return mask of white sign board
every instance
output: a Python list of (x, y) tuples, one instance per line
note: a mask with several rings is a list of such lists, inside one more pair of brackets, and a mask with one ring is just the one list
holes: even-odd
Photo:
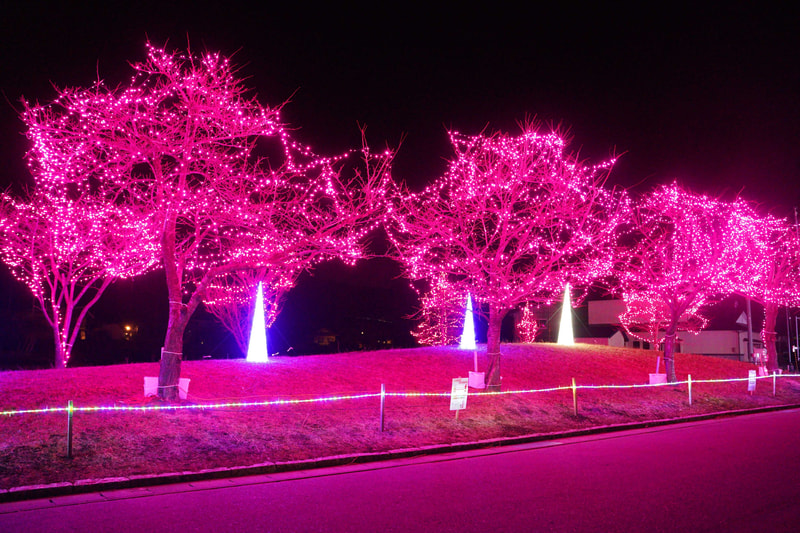
[(749, 370), (748, 381), (748, 390), (749, 392), (753, 392), (755, 390), (756, 386), (756, 374), (757, 374), (756, 370)]
[(451, 394), (450, 410), (459, 410), (466, 409), (468, 392), (469, 382), (468, 378), (454, 378), (453, 380)]

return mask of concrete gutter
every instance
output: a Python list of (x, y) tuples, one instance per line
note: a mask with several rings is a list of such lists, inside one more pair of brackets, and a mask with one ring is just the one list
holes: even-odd
[(306, 460), (283, 462), (270, 462), (241, 467), (225, 467), (195, 471), (82, 480), (39, 485), (23, 486), (0, 490), (0, 503), (122, 489), (138, 488), (179, 483), (317, 469), (338, 466), (369, 463), (414, 457), (531, 443), (558, 439), (616, 432), (707, 420), (718, 418), (800, 408), (800, 403), (729, 411), (685, 417), (588, 428), (556, 433), (537, 434), (514, 437), (490, 439), (465, 443), (442, 444), (383, 452), (332, 456)]

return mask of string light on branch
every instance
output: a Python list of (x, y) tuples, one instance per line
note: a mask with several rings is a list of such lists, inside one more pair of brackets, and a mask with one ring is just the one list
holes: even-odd
[(419, 296), (421, 305), (419, 312), (414, 316), (421, 319), (412, 334), (420, 344), (430, 346), (442, 346), (454, 344), (458, 341), (458, 328), (463, 326), (463, 312), (466, 295), (458, 293), (456, 288), (446, 282), (446, 276), (440, 276), (431, 282), (428, 292), (421, 292), (416, 286), (412, 286)]
[(764, 325), (761, 335), (766, 350), (765, 361), (768, 372), (775, 372), (778, 368), (778, 359), (776, 346), (778, 311), (780, 306), (793, 307), (800, 306), (800, 235), (797, 228), (786, 220), (769, 215), (759, 215), (749, 205), (747, 209), (738, 210), (734, 214), (737, 226), (741, 228), (738, 236), (741, 240), (737, 249), (740, 258), (737, 264), (737, 275), (734, 279), (735, 291), (763, 305), (765, 310)]
[(155, 218), (151, 213), (131, 208), (123, 209), (97, 201), (88, 195), (61, 196), (46, 189), (35, 189), (27, 199), (16, 199), (6, 195), (0, 196), (0, 257), (16, 278), (30, 289), (53, 333), (55, 353), (53, 362), (57, 368), (64, 368), (68, 363), (84, 318), (109, 285), (116, 279), (127, 278), (146, 272), (156, 266), (154, 251), (158, 248)]

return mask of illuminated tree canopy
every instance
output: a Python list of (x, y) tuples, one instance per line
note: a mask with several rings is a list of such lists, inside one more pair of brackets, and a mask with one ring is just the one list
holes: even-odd
[(678, 330), (699, 331), (707, 323), (700, 311), (735, 290), (746, 239), (740, 216), (751, 208), (741, 200), (730, 203), (691, 193), (674, 183), (658, 188), (643, 198), (635, 207), (630, 228), (621, 236), (625, 245), (619, 254), (618, 276), (623, 297), (629, 309), (619, 318), (630, 333), (636, 335), (638, 330), (647, 332), (649, 341), (657, 340), (659, 330), (663, 328), (664, 354), (669, 382), (676, 381), (674, 358), (676, 334)]
[(741, 256), (739, 260), (735, 291), (763, 304), (765, 311), (765, 320), (762, 335), (767, 352), (767, 369), (772, 372), (778, 369), (777, 351), (775, 347), (777, 314), (780, 306), (800, 306), (800, 237), (796, 228), (789, 224), (787, 220), (768, 215), (760, 216), (750, 210), (734, 213), (742, 230), (740, 235), (744, 244), (740, 249)]
[(420, 193), (399, 192), (390, 211), (392, 221), (389, 232), (399, 260), (409, 278), (428, 280), (439, 284), (442, 279), (460, 295), (471, 294), (489, 317), (487, 386), (497, 388), (500, 384), (500, 327), (503, 319), (510, 310), (527, 303), (549, 303), (561, 296), (568, 281), (583, 284), (608, 269), (615, 230), (625, 211), (623, 198), (601, 187), (613, 160), (588, 167), (565, 152), (566, 141), (556, 133), (540, 133), (534, 125), (525, 125), (518, 136), (501, 133), (471, 136), (450, 132), (450, 140), (455, 153), (445, 174)]
[(282, 288), (293, 282), (301, 270), (324, 258), (339, 257), (351, 263), (361, 256), (361, 238), (381, 221), (382, 181), (387, 172), (392, 153), (371, 154), (365, 145), (362, 152), (365, 167), (347, 164), (348, 156), (322, 157), (292, 139), (288, 129), (281, 123), (278, 108), (265, 107), (247, 93), (228, 60), (220, 55), (171, 52), (148, 44), (146, 61), (133, 65), (134, 74), (129, 83), (111, 89), (100, 81), (88, 89), (63, 89), (55, 101), (46, 105), (27, 104), (24, 115), (32, 145), (30, 161), (39, 183), (52, 189), (91, 195), (121, 209), (129, 205), (154, 214), (159, 232), (157, 248), (152, 252), (165, 271), (169, 303), (169, 322), (162, 352), (159, 392), (163, 398), (176, 399), (186, 324), (212, 285), (231, 272), (280, 266)]
[(63, 368), (67, 365), (83, 319), (105, 290), (115, 279), (131, 277), (145, 272), (155, 265), (153, 250), (157, 247), (156, 231), (152, 215), (132, 208), (118, 208), (82, 195), (72, 199), (59, 195), (53, 195), (43, 188), (26, 201), (6, 196), (0, 197), (0, 257), (10, 268), (16, 278), (27, 285), (32, 292), (52, 330), (55, 344), (55, 368)]

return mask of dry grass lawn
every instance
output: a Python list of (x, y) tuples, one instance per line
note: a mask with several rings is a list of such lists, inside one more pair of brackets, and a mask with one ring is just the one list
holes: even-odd
[[(387, 397), (385, 432), (379, 431), (379, 398), (292, 405), (136, 412), (78, 412), (74, 417), (74, 458), (66, 459), (66, 414), (18, 414), (0, 417), (0, 488), (85, 479), (165, 473), (383, 451), (659, 419), (778, 404), (800, 404), (800, 378), (779, 378), (776, 397), (772, 397), (772, 379), (759, 381), (755, 394), (749, 395), (746, 382), (693, 385), (693, 405), (689, 407), (687, 385), (640, 389), (580, 390), (578, 417), (574, 416), (571, 391), (469, 397), (467, 409), (456, 420), (447, 397)], [(377, 393), (384, 383), (388, 392), (449, 392), (453, 377), (466, 377), (473, 364), (473, 353), (447, 347), (277, 358), (266, 364), (249, 364), (242, 360), (212, 360), (183, 362), (182, 376), (191, 379), (186, 406), (225, 402), (313, 398), (345, 394)], [(574, 377), (579, 385), (644, 384), (655, 369), (657, 352), (581, 345), (571, 348), (539, 343), (503, 345), (503, 391), (568, 386)], [(158, 364), (143, 364), (0, 373), (0, 411), (63, 406), (73, 399), (75, 407), (160, 405), (156, 399), (143, 397), (143, 377), (158, 375)], [(677, 360), (678, 379), (744, 378), (754, 366), (716, 358), (679, 354)], [(485, 366), (485, 354), (478, 353), (481, 367)]]

